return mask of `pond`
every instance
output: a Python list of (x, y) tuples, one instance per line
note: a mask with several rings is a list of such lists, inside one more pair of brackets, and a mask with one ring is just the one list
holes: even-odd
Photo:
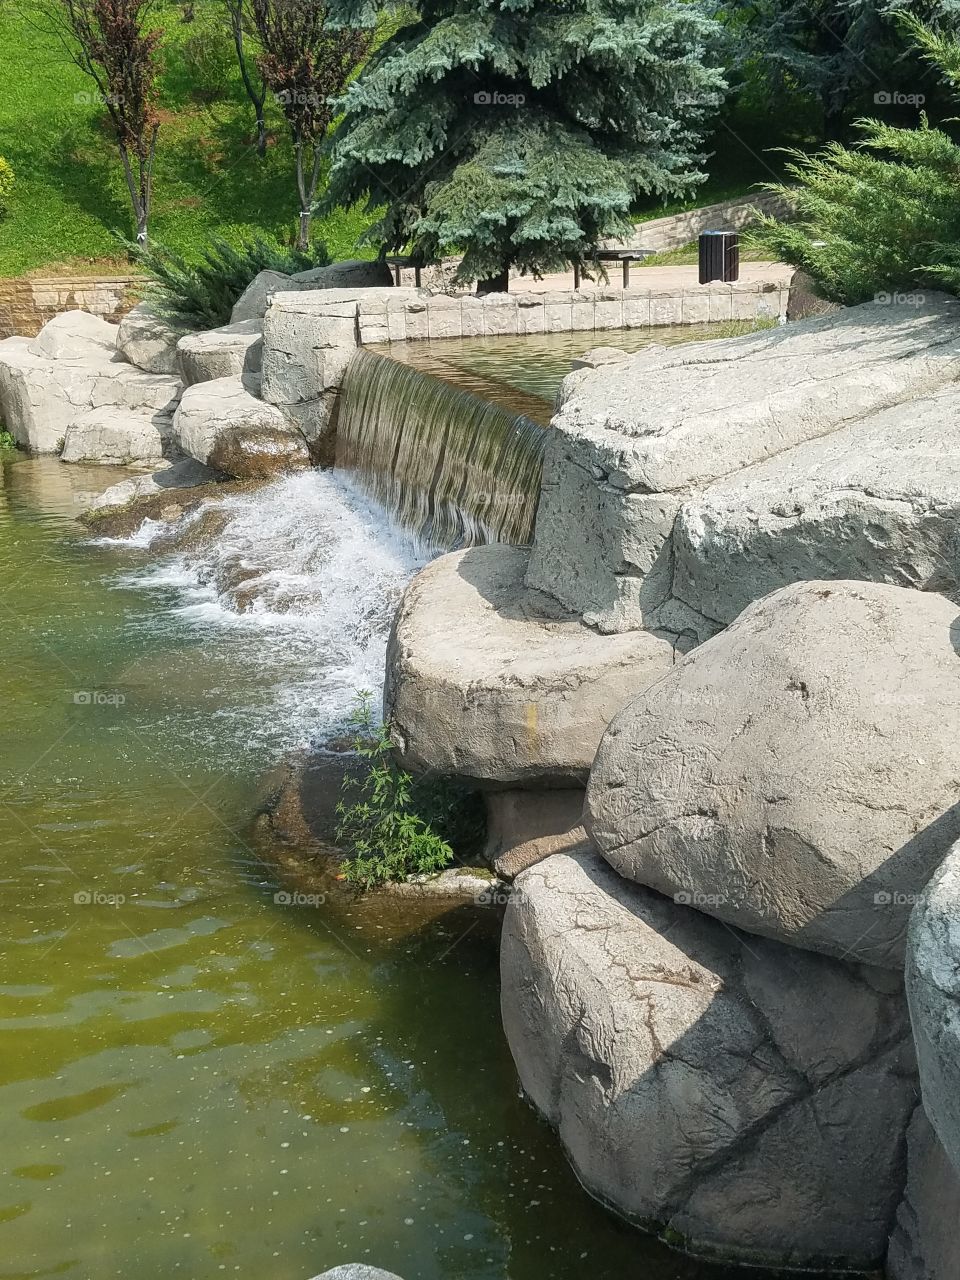
[[(19, 458), (5, 465), (0, 524), (4, 650), (0, 752), (4, 778), (0, 1032), (0, 1276), (12, 1280), (54, 1275), (72, 1280), (135, 1275), (303, 1280), (348, 1259), (382, 1265), (407, 1279), (718, 1280), (733, 1272), (683, 1258), (615, 1221), (583, 1194), (551, 1133), (522, 1101), (499, 1024), (496, 915), (465, 908), (426, 911), (340, 896), (299, 904), (285, 903), (265, 836), (252, 823), (270, 765), (292, 746), (321, 736), (344, 716), (357, 683), (378, 680), (391, 602), (419, 561), (401, 533), (334, 476), (310, 472), (231, 500), (214, 551), (91, 544), (75, 520), (79, 492), (105, 487), (109, 472)], [(259, 573), (258, 608), (236, 609), (237, 565)]]

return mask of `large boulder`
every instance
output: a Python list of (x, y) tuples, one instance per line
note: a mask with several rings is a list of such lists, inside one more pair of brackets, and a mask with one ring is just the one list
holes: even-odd
[(177, 347), (179, 340), (186, 335), (182, 329), (178, 329), (156, 311), (150, 303), (141, 302), (121, 319), (116, 344), (118, 352), (130, 363), (147, 372), (166, 374), (178, 374)]
[(681, 506), (674, 533), (673, 595), (714, 622), (729, 623), (752, 601), (794, 580), (840, 578), (881, 581), (960, 596), (960, 390), (954, 384), (922, 400), (872, 415), (827, 436), (807, 442), (715, 483)]
[(100, 513), (111, 511), (115, 513), (117, 508), (127, 508), (142, 500), (167, 496), (171, 502), (176, 501), (180, 490), (197, 488), (213, 484), (220, 478), (219, 473), (190, 458), (180, 457), (175, 460), (162, 462), (156, 470), (144, 475), (132, 476), (120, 481), (98, 494), (87, 494), (83, 512), (88, 519), (96, 520)]
[(545, 454), (543, 482), (527, 585), (549, 593), (605, 631), (663, 625), (658, 613), (671, 598), (673, 586), (672, 535), (680, 505), (714, 482), (883, 409), (926, 395), (960, 378), (960, 301), (928, 292), (922, 304), (862, 305), (830, 316), (735, 339), (651, 348), (613, 364), (574, 372), (564, 381)]
[(960, 844), (953, 847), (917, 904), (911, 917), (907, 958), (907, 989), (916, 1040), (925, 1109), (956, 1170), (960, 1173)]
[(278, 290), (289, 290), (298, 288), (288, 274), (271, 270), (263, 270), (255, 276), (233, 307), (231, 315), (231, 324), (253, 319), (262, 320), (272, 297)]
[(188, 385), (242, 374), (248, 349), (260, 341), (263, 329), (260, 319), (249, 319), (217, 328), (184, 336), (177, 343), (178, 363), (184, 383)]
[(91, 358), (98, 361), (114, 358), (117, 348), (118, 326), (90, 313), (80, 310), (72, 310), (58, 314), (45, 324), (37, 336), (30, 341), (29, 350), (38, 357), (50, 359), (80, 359)]
[(36, 452), (56, 452), (64, 442), (68, 426), (90, 409), (114, 406), (134, 411), (173, 411), (180, 393), (180, 381), (170, 376), (146, 373), (104, 352), (78, 357), (51, 358), (33, 353), (30, 339), (15, 337), (0, 342), (0, 414), (7, 428), (22, 446)]
[(948, 1159), (921, 1107), (917, 1107), (908, 1131), (907, 1154), (908, 1177), (903, 1200), (898, 1210), (887, 1259), (886, 1274), (889, 1280), (956, 1280), (960, 1273), (960, 1176)]
[(378, 260), (345, 260), (322, 267), (309, 269), (292, 275), (293, 287), (300, 286), (313, 289), (374, 288), (392, 287), (394, 282), (387, 262)]
[(67, 428), (61, 457), (64, 462), (86, 462), (114, 465), (125, 465), (133, 463), (159, 463), (163, 457), (164, 447), (171, 435), (171, 415), (162, 411), (157, 413), (137, 412), (112, 406), (91, 409), (73, 420)]
[(420, 572), (408, 586), (397, 612), (388, 648), (385, 710), (395, 745), (404, 764), (415, 771), (457, 774), (485, 784), (548, 781), (555, 786), (584, 781), (605, 726), (629, 698), (670, 671), (676, 655), (668, 639), (645, 632), (609, 637), (600, 636), (553, 604), (522, 586), (529, 549), (496, 544), (442, 556)]
[(245, 388), (240, 377), (232, 376), (199, 383), (185, 389), (174, 420), (174, 433), (182, 450), (191, 457), (229, 475), (246, 478), (259, 477), (309, 465), (309, 451), (303, 435), (292, 427), (279, 409), (258, 399)]
[(585, 824), (599, 848), (621, 874), (748, 930), (837, 956), (902, 969), (909, 910), (960, 831), (960, 737), (944, 729), (960, 716), (960, 636), (956, 607), (939, 595), (868, 583), (808, 582), (785, 588), (750, 606), (731, 627), (684, 657), (673, 672), (627, 706), (613, 722), (598, 750), (587, 793)]
[(881, 1262), (901, 1189), (904, 1134), (917, 1097), (909, 1025), (900, 980), (882, 970), (850, 965), (743, 934), (620, 878), (589, 848), (550, 857), (517, 877), (504, 920), (501, 962), (503, 1022), (522, 1085), (533, 1104), (556, 1129), (581, 1182), (592, 1194), (638, 1225), (653, 1229), (690, 1252), (761, 1266), (867, 1269)]

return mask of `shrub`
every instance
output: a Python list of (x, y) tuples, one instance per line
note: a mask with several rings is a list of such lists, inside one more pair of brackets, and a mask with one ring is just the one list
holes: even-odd
[(0, 217), (7, 212), (8, 201), (14, 185), (14, 171), (7, 161), (0, 157)]
[[(401, 881), (412, 875), (431, 874), (440, 871), (455, 859), (453, 843), (463, 852), (477, 844), (484, 828), (479, 796), (447, 780), (416, 780), (394, 763), (387, 727), (375, 723), (368, 692), (362, 692), (350, 720), (355, 732), (354, 747), (364, 765), (359, 774), (345, 777), (341, 801), (337, 806), (338, 822), (336, 837), (348, 855), (341, 866), (345, 879), (363, 890), (388, 881)], [(430, 813), (430, 822), (421, 815), (421, 811)]]
[[(824, 297), (848, 305), (888, 292), (914, 289), (919, 283), (935, 284), (960, 293), (960, 149), (944, 131), (931, 127), (923, 114), (918, 128), (899, 128), (871, 119), (857, 121), (861, 142), (851, 149), (834, 142), (813, 157), (792, 151), (787, 171), (796, 181), (796, 187), (772, 186), (794, 206), (795, 220), (787, 224), (765, 217), (750, 234), (749, 241), (810, 274)], [(898, 21), (923, 56), (955, 91), (960, 83), (960, 42), (938, 34), (908, 15)]]
[(176, 325), (188, 329), (210, 329), (229, 323), (233, 307), (252, 280), (261, 270), (272, 270), (289, 274), (330, 264), (325, 244), (315, 243), (306, 252), (287, 247), (266, 236), (257, 235), (237, 247), (218, 237), (212, 238), (198, 261), (189, 261), (169, 248), (154, 243), (141, 247), (127, 243), (127, 248), (136, 262), (151, 278), (150, 296), (160, 312)]
[(774, 256), (809, 273), (826, 299), (850, 305), (875, 297), (879, 292), (909, 290), (926, 281), (956, 290), (960, 284), (960, 148), (943, 132), (929, 126), (925, 118), (918, 129), (897, 128), (874, 120), (859, 121), (862, 143), (853, 149), (834, 143), (813, 157), (794, 152), (788, 169), (797, 186), (775, 188), (793, 203), (796, 220), (787, 224), (765, 217), (749, 235), (749, 240)]

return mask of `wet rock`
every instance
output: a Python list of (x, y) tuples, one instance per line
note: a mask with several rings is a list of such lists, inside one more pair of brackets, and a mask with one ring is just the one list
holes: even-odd
[(487, 814), (487, 842), (483, 855), (501, 878), (511, 880), (522, 871), (554, 853), (577, 846), (586, 839), (582, 821), (584, 790), (579, 789), (488, 791), (484, 796)]
[(917, 1099), (911, 1039), (901, 981), (893, 974), (837, 961), (747, 935), (623, 880), (592, 850), (553, 855), (517, 877), (504, 919), (501, 964), (503, 1021), (522, 1085), (535, 1107), (555, 1126), (581, 1183), (604, 1203), (690, 1252), (764, 1266), (870, 1269), (881, 1262), (902, 1186), (904, 1134)]
[(960, 831), (960, 739), (943, 729), (960, 715), (960, 665), (957, 608), (941, 596), (870, 583), (810, 582), (785, 588), (750, 606), (733, 625), (686, 656), (671, 673), (624, 708), (603, 739), (591, 774), (585, 811), (586, 829), (613, 866), (627, 878), (688, 902), (733, 925), (814, 950), (902, 970), (909, 910)]
[(407, 588), (396, 615), (388, 649), (385, 709), (394, 743), (405, 768), (488, 783), (547, 782), (554, 786), (583, 784), (602, 734), (613, 715), (633, 696), (671, 670), (675, 657), (671, 640), (645, 632), (607, 638), (522, 586), (529, 550), (497, 544), (445, 555), (423, 569)]
[(917, 1046), (925, 1110), (955, 1169), (960, 1173), (960, 845), (953, 846), (915, 907), (909, 926), (907, 961), (907, 989)]
[(155, 472), (125, 479), (111, 486), (100, 494), (90, 495), (85, 507), (86, 512), (92, 516), (109, 508), (123, 507), (138, 498), (175, 493), (178, 489), (213, 483), (221, 478), (216, 472), (190, 458), (180, 458), (160, 466)]
[(183, 330), (175, 327), (154, 309), (150, 303), (141, 302), (123, 317), (120, 323), (116, 343), (118, 352), (129, 362), (141, 369), (153, 373), (178, 374), (177, 345), (180, 339), (186, 335)]
[(314, 1280), (401, 1280), (400, 1277), (376, 1267), (371, 1267), (364, 1264), (344, 1264), (327, 1271), (314, 1278)]
[(235, 375), (195, 384), (185, 390), (174, 420), (174, 431), (180, 447), (190, 456), (226, 474), (243, 478), (262, 477), (310, 465), (310, 455), (304, 436), (292, 427), (279, 409), (258, 399), (245, 388), (240, 377)]
[(587, 351), (580, 356), (571, 360), (571, 370), (584, 369), (582, 368), (592, 369), (621, 362), (629, 358), (629, 353), (621, 349), (604, 346), (600, 346)]
[(864, 304), (829, 316), (734, 339), (651, 348), (603, 368), (577, 370), (564, 381), (546, 449), (541, 497), (527, 581), (606, 631), (662, 625), (656, 613), (673, 595), (672, 533), (680, 506), (716, 481), (884, 409), (911, 402), (957, 380), (960, 375), (960, 302), (931, 292), (921, 306)]
[[(171, 539), (177, 523), (185, 516), (193, 512), (206, 501), (224, 496), (232, 489), (228, 483), (208, 482), (177, 490), (147, 487), (142, 491), (129, 491), (129, 495), (123, 503), (116, 502), (82, 512), (80, 521), (98, 537), (127, 537), (141, 528), (145, 520), (149, 519), (171, 524)], [(147, 482), (153, 478), (148, 476), (140, 478)]]
[(960, 1218), (960, 1176), (947, 1157), (921, 1107), (917, 1107), (908, 1131), (907, 1182), (903, 1200), (897, 1210), (896, 1223), (891, 1237), (885, 1275), (891, 1280), (955, 1280), (960, 1274), (960, 1236), (956, 1230)]
[(184, 383), (189, 386), (197, 383), (242, 375), (248, 349), (259, 341), (262, 333), (262, 321), (251, 319), (186, 336), (177, 343), (178, 363)]

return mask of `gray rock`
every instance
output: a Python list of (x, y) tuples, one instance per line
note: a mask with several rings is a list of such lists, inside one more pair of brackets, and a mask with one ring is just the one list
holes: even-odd
[(674, 650), (668, 639), (644, 632), (614, 637), (599, 636), (556, 606), (522, 587), (529, 550), (497, 544), (441, 556), (419, 573), (406, 590), (396, 616), (388, 648), (385, 707), (394, 743), (404, 764), (415, 771), (459, 775), (482, 782), (510, 783), (548, 780), (553, 785), (576, 785), (584, 780), (606, 724), (628, 699), (672, 669)]
[(117, 346), (118, 326), (107, 322), (93, 314), (80, 310), (71, 310), (59, 314), (46, 323), (35, 338), (29, 342), (29, 351), (38, 357), (50, 359), (82, 359), (91, 358), (98, 361), (115, 357)]
[(674, 534), (674, 595), (700, 613), (719, 623), (730, 623), (751, 601), (795, 580), (837, 578), (880, 581), (960, 596), (960, 390), (952, 386), (908, 406), (882, 411), (827, 436), (803, 444), (713, 484), (681, 507)]
[(141, 302), (122, 318), (117, 336), (117, 351), (130, 363), (147, 372), (178, 375), (177, 344), (186, 334), (157, 313), (149, 303)]
[(319, 1275), (313, 1280), (402, 1280), (398, 1276), (378, 1268), (360, 1264), (351, 1263), (338, 1266)]
[(137, 462), (157, 463), (162, 460), (165, 445), (171, 434), (171, 415), (162, 411), (152, 414), (109, 406), (89, 410), (78, 417), (67, 427), (62, 454), (63, 462), (88, 462), (113, 465), (124, 465)]
[(177, 343), (178, 363), (184, 383), (189, 386), (201, 382), (242, 374), (248, 349), (259, 341), (262, 333), (262, 321), (251, 319), (186, 336)]
[(289, 290), (297, 288), (288, 274), (265, 269), (257, 274), (233, 307), (231, 315), (231, 324), (252, 319), (262, 320), (273, 294), (280, 290)]
[(909, 909), (960, 832), (960, 738), (943, 730), (960, 711), (957, 608), (940, 596), (877, 584), (809, 582), (785, 588), (750, 606), (732, 626), (685, 657), (674, 671), (626, 707), (611, 725), (600, 746), (588, 785), (585, 821), (592, 838), (621, 875), (685, 901), (742, 928), (826, 953), (902, 969)]
[(586, 351), (582, 355), (571, 360), (571, 370), (599, 368), (606, 365), (619, 363), (629, 358), (629, 353), (617, 348), (606, 346), (600, 346)]
[(517, 877), (504, 920), (501, 965), (503, 1022), (522, 1085), (534, 1105), (556, 1129), (578, 1177), (592, 1194), (637, 1224), (663, 1232), (689, 1252), (764, 1266), (869, 1269), (881, 1261), (903, 1181), (903, 1137), (917, 1097), (910, 1036), (901, 984), (895, 977), (751, 937), (621, 879), (594, 852), (583, 850), (550, 857)]
[(907, 955), (907, 990), (916, 1041), (925, 1109), (941, 1142), (956, 1170), (960, 1173), (960, 845), (953, 846), (915, 908), (910, 922)]
[(821, 296), (813, 279), (805, 272), (797, 270), (793, 275), (790, 282), (786, 317), (789, 322), (833, 314), (842, 309), (840, 305), (829, 301)]
[(206, 381), (190, 386), (185, 390), (174, 420), (174, 433), (181, 449), (188, 455), (229, 475), (248, 478), (306, 466), (311, 462), (304, 436), (292, 427), (279, 409), (258, 399), (247, 391), (238, 375)]
[(135, 411), (154, 412), (160, 410), (172, 412), (179, 396), (181, 382), (172, 377), (146, 373), (102, 351), (79, 358), (37, 356), (30, 349), (30, 339), (13, 337), (0, 342), (0, 417), (21, 445), (35, 452), (55, 452), (63, 441), (70, 424), (89, 409), (113, 405)]
[(293, 405), (316, 400), (337, 386), (359, 343), (358, 304), (355, 290), (319, 290), (276, 293), (264, 321), (262, 359), (262, 393), (265, 400), (275, 404)]
[(655, 612), (669, 598), (672, 585), (671, 533), (682, 501), (713, 482), (882, 409), (926, 395), (960, 377), (960, 302), (930, 293), (922, 306), (865, 304), (830, 316), (739, 338), (649, 349), (613, 365), (573, 372), (563, 384), (545, 456), (543, 485), (527, 585), (550, 594), (606, 631), (659, 624)]
[(98, 495), (91, 495), (85, 505), (86, 512), (90, 513), (126, 506), (139, 498), (150, 498), (169, 492), (175, 496), (177, 490), (193, 488), (211, 483), (219, 479), (218, 473), (191, 458), (179, 458), (161, 466), (150, 474), (132, 477), (113, 485)]
[(917, 1107), (908, 1131), (907, 1184), (890, 1242), (885, 1275), (891, 1280), (955, 1280), (960, 1274), (960, 1235), (956, 1229), (960, 1218), (960, 1177), (947, 1158), (921, 1107)]
[(324, 267), (310, 269), (292, 274), (293, 283), (315, 289), (389, 288), (393, 286), (393, 280), (389, 266), (380, 260), (345, 260)]
[(487, 791), (484, 796), (487, 821), (487, 837), (484, 856), (500, 877), (509, 880), (547, 856), (577, 846), (586, 839), (582, 821), (584, 789), (568, 789)]

